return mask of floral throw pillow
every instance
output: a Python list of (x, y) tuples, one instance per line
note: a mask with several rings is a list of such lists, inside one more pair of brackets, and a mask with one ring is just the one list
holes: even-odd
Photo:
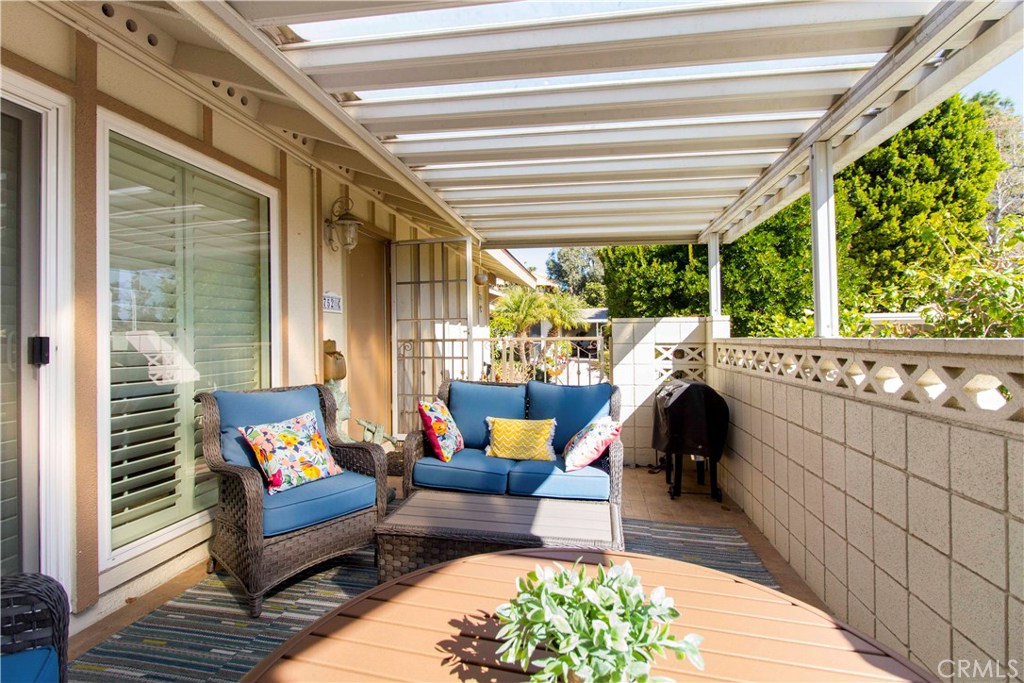
[(620, 434), (622, 424), (609, 417), (604, 417), (590, 423), (571, 438), (564, 449), (565, 471), (570, 472), (584, 468), (599, 458)]
[(431, 403), (419, 402), (418, 407), (421, 419), (427, 438), (433, 446), (435, 455), (444, 462), (449, 462), (455, 453), (464, 448), (464, 439), (445, 403), (439, 399)]
[(342, 469), (334, 459), (320, 434), (314, 412), (310, 411), (294, 418), (271, 424), (238, 427), (239, 431), (253, 449), (258, 462), (268, 481), (268, 494), (273, 494), (302, 484), (342, 473)]
[(556, 460), (552, 444), (557, 421), (553, 418), (541, 420), (523, 420), (488, 416), (486, 420), (490, 429), (490, 444), (485, 451), (486, 456), (509, 459), (551, 461)]

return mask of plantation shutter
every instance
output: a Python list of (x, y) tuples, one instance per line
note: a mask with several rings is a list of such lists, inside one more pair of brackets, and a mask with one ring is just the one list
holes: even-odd
[[(269, 362), (269, 317), (266, 304), (269, 300), (267, 206), (266, 199), (213, 176), (194, 176), (190, 204), (194, 207), (191, 230), (193, 287), (194, 359), (199, 378), (197, 390), (242, 390), (263, 386)], [(195, 456), (195, 497), (209, 506), (217, 502), (217, 481), (207, 468), (197, 441)]]
[(201, 459), (193, 393), (209, 389), (248, 389), (263, 385), (267, 371), (267, 242), (266, 199), (112, 132), (110, 148), (111, 423), (111, 498), (112, 548), (118, 548), (216, 504), (217, 483)]

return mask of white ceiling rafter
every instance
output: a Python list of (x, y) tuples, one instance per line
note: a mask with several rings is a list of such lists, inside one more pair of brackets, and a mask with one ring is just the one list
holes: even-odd
[(292, 0), (282, 3), (263, 0), (231, 0), (228, 4), (253, 25), (261, 27), (271, 27), (313, 22), (412, 12), (453, 7), (461, 7), (505, 0)]
[(389, 135), (529, 126), (685, 118), (717, 115), (724, 111), (742, 113), (779, 113), (801, 109), (827, 109), (835, 99), (855, 84), (869, 71), (865, 68), (844, 67), (837, 69), (822, 69), (756, 74), (738, 74), (715, 78), (693, 77), (634, 82), (604, 83), (582, 87), (542, 88), (499, 94), (435, 97), (413, 100), (350, 102), (345, 105), (346, 111), (376, 135)]
[(542, 74), (591, 73), (616, 70), (751, 61), (768, 54), (773, 59), (882, 52), (890, 48), (900, 31), (916, 23), (933, 2), (846, 3), (755, 3), (721, 7), (682, 6), (665, 10), (534, 23), (527, 30), (520, 26), (492, 26), (395, 38), (301, 44), (285, 49), (288, 57), (328, 91), (337, 92), (530, 77)]
[(343, 112), (337, 102), (294, 67), (266, 37), (241, 17), (223, 0), (198, 3), (184, 0), (170, 0), (177, 10), (191, 20), (273, 85), (335, 134), (348, 142), (371, 163), (385, 169), (414, 199), (422, 201), (448, 221), (455, 229), (476, 239), (481, 239), (470, 227), (408, 168), (386, 150), (380, 142)]
[(592, 156), (599, 152), (605, 155), (632, 155), (655, 152), (660, 153), (715, 151), (786, 147), (818, 118), (809, 116), (794, 116), (786, 119), (646, 127), (636, 127), (600, 130), (419, 140), (399, 140), (384, 143), (394, 154), (411, 166), (446, 163), (524, 160), (546, 157), (566, 158)]
[(720, 210), (731, 202), (731, 196), (700, 198), (673, 198), (634, 200), (627, 199), (519, 204), (501, 204), (465, 206), (460, 209), (460, 213), (475, 224), (479, 221), (495, 218), (519, 216), (524, 217), (546, 217), (657, 214), (678, 214), (690, 211), (698, 211), (703, 212)]
[(988, 17), (991, 9), (1011, 4), (996, 2), (961, 2), (957, 0), (945, 0), (916, 25), (867, 75), (852, 88), (781, 157), (707, 228), (701, 239), (713, 232), (725, 233), (733, 239), (739, 237), (738, 231), (730, 231), (731, 226), (757, 208), (758, 203), (779, 185), (780, 181), (806, 165), (809, 151), (814, 142), (833, 139), (854, 120), (875, 107), (875, 103), (928, 61), (948, 42), (973, 23)]
[[(963, 81), (1019, 47), (1021, 0), (877, 2), (779, 0), (658, 4), (609, 12), (599, 0), (572, 10), (537, 11), (538, 4), (395, 0), (249, 1), (194, 3), (183, 0), (174, 4), (218, 39), (227, 51), (204, 64), (202, 50), (183, 47), (179, 67), (192, 73), (284, 93), (286, 97), (260, 103), (257, 121), (315, 139), (314, 156), (349, 169), (352, 179), (421, 224), (473, 234), (488, 247), (584, 245), (704, 241), (714, 231), (730, 242), (806, 191), (807, 150), (815, 140), (832, 140), (838, 165), (848, 164), (964, 85)], [(297, 33), (319, 41), (275, 47), (256, 29), (313, 20), (342, 20), (326, 27), (299, 27)], [(347, 31), (345, 39), (320, 41), (327, 30)], [(340, 105), (329, 93), (358, 95)]]

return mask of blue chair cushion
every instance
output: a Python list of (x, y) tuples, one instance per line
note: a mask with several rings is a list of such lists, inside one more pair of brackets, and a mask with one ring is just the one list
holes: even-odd
[(258, 467), (253, 451), (237, 429), (241, 426), (268, 424), (292, 418), (313, 410), (321, 437), (327, 443), (324, 419), (320, 406), (319, 393), (315, 387), (306, 387), (299, 389), (277, 392), (240, 392), (218, 391), (212, 393), (218, 405), (220, 417), (221, 447), (223, 456), (226, 462), (238, 465)]
[(552, 445), (556, 453), (562, 453), (571, 438), (593, 420), (610, 415), (611, 384), (605, 383), (588, 386), (560, 386), (531, 380), (527, 385), (527, 395), (529, 403), (529, 412), (528, 419), (535, 420), (556, 418), (556, 429)]
[(263, 492), (263, 536), (269, 537), (303, 528), (373, 506), (376, 502), (376, 484), (374, 478), (352, 471), (346, 470), (341, 474), (306, 483), (272, 495)]
[(591, 466), (571, 472), (565, 472), (565, 460), (560, 456), (554, 461), (519, 461), (515, 463), (508, 475), (508, 492), (514, 495), (592, 500), (608, 500), (610, 493), (610, 479), (608, 474), (601, 469)]
[(487, 416), (520, 419), (526, 419), (526, 385), (518, 385), (513, 387), (453, 381), (450, 386), (448, 407), (464, 439), (466, 448), (483, 449), (489, 444), (489, 430), (486, 421)]
[(17, 681), (21, 683), (57, 683), (59, 679), (59, 669), (58, 654), (53, 646), (48, 645), (3, 655), (0, 669), (4, 681)]
[(452, 460), (446, 463), (437, 458), (428, 456), (420, 459), (414, 464), (413, 481), (416, 486), (447, 489), (481, 493), (506, 494), (508, 473), (516, 461), (486, 456), (481, 449), (467, 448), (454, 454)]

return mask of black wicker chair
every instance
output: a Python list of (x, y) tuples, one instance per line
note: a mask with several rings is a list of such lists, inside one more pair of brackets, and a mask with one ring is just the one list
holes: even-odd
[[(379, 445), (367, 443), (344, 443), (339, 439), (335, 425), (336, 406), (333, 395), (322, 385), (309, 385), (316, 388), (324, 421), (323, 429), (333, 456), (343, 469), (371, 477), (376, 481), (375, 505), (295, 530), (269, 536), (264, 535), (264, 498), (266, 483), (259, 468), (234, 464), (225, 460), (221, 445), (221, 416), (216, 398), (210, 393), (198, 393), (195, 400), (201, 405), (203, 433), (203, 455), (211, 471), (220, 475), (220, 500), (216, 515), (214, 536), (211, 541), (208, 571), (213, 571), (218, 563), (240, 582), (248, 598), (250, 616), (259, 617), (266, 592), (289, 577), (336, 556), (364, 547), (373, 541), (373, 528), (385, 515), (387, 500), (386, 456)], [(299, 390), (307, 387), (285, 387), (258, 391), (267, 393)]]
[(58, 681), (62, 683), (67, 680), (68, 627), (69, 623), (69, 602), (63, 587), (54, 579), (42, 574), (26, 573), (0, 577), (0, 667), (5, 681)]

